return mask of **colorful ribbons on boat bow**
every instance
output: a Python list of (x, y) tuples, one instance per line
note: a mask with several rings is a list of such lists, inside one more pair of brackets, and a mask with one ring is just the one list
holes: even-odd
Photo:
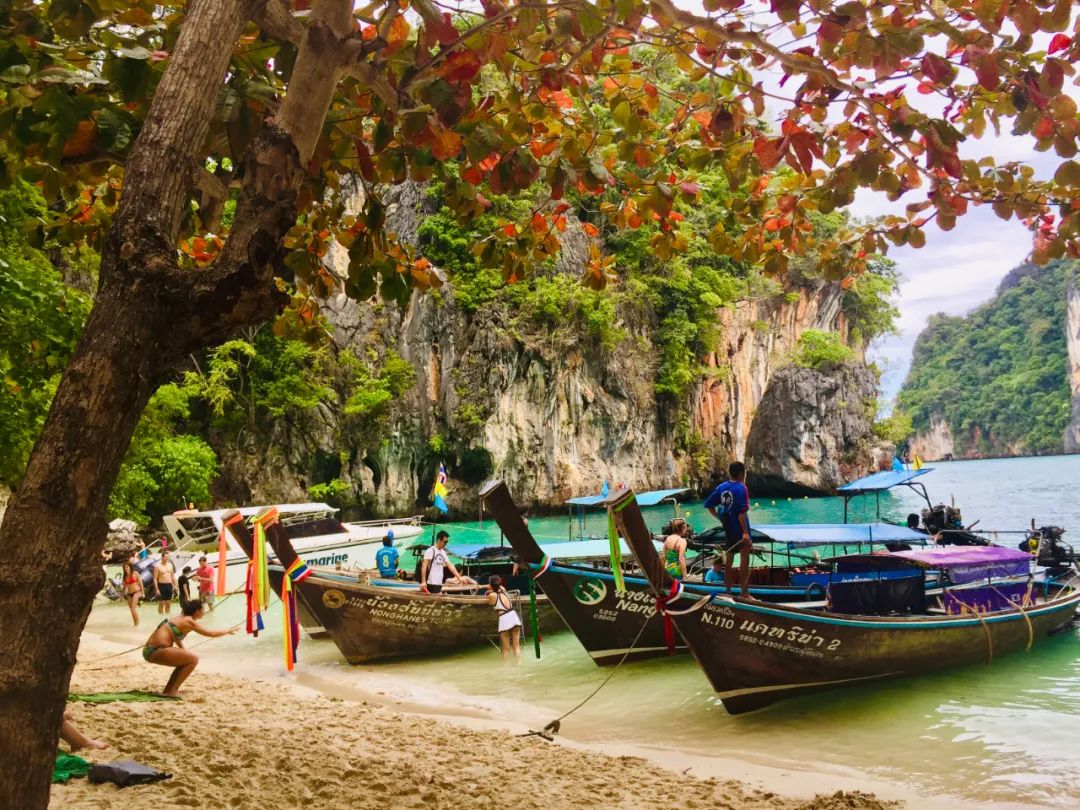
[(529, 590), (530, 617), (534, 641), (534, 646), (536, 658), (540, 658), (540, 647), (541, 639), (538, 624), (538, 617), (535, 580), (547, 572), (553, 563), (553, 559), (544, 554), (539, 566), (529, 566), (537, 568), (528, 581)]
[(272, 508), (253, 518), (253, 547), (251, 560), (249, 561), (245, 589), (247, 599), (246, 610), (246, 629), (248, 633), (257, 636), (259, 631), (265, 629), (262, 614), (269, 606), (269, 594), (270, 590), (268, 570), (266, 527), (275, 524), (279, 518), (277, 508)]
[(620, 505), (608, 509), (608, 529), (611, 569), (616, 590), (621, 592), (626, 590), (623, 577), (621, 547), (620, 539), (614, 518), (615, 511), (621, 511)]
[(674, 579), (668, 594), (656, 597), (656, 608), (663, 615), (665, 642), (669, 655), (674, 655), (676, 650), (675, 639), (675, 630), (673, 621), (667, 610), (667, 605), (677, 601), (683, 595), (683, 583), (678, 579)]
[(226, 534), (228, 527), (243, 521), (243, 516), (238, 512), (223, 523), (219, 537), (216, 588), (215, 587), (216, 595), (221, 596), (226, 594), (227, 538)]
[(296, 594), (294, 585), (299, 583), (311, 575), (311, 571), (301, 559), (297, 557), (286, 569), (282, 587), (282, 595), (284, 623), (283, 643), (287, 670), (292, 671), (297, 658), (297, 650), (299, 638), (299, 624), (296, 605)]

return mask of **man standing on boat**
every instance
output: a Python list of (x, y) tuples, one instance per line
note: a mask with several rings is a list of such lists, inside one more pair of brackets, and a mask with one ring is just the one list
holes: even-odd
[(720, 521), (724, 529), (726, 539), (725, 582), (729, 588), (734, 588), (732, 573), (735, 553), (740, 552), (739, 582), (743, 597), (748, 595), (749, 563), (752, 546), (748, 516), (749, 496), (745, 482), (746, 468), (742, 462), (736, 461), (730, 464), (728, 470), (728, 480), (716, 487), (705, 500), (704, 505), (709, 512)]
[(446, 552), (449, 536), (445, 530), (440, 530), (436, 536), (434, 545), (426, 549), (422, 557), (421, 588), (423, 592), (436, 594), (441, 592), (445, 578), (445, 572), (448, 568), (454, 579), (462, 579)]

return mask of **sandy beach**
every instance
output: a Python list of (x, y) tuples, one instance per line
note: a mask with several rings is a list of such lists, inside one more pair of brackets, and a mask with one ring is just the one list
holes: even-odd
[[(127, 757), (174, 774), (170, 781), (123, 790), (79, 779), (53, 788), (52, 807), (101, 808), (119, 802), (144, 801), (157, 808), (202, 807), (296, 807), (314, 803), (363, 808), (459, 807), (761, 808), (820, 810), (893, 807), (898, 804), (858, 791), (836, 791), (811, 798), (783, 796), (751, 783), (686, 775), (636, 756), (617, 756), (562, 741), (550, 742), (468, 722), (402, 712), (375, 700), (349, 700), (324, 695), (288, 682), (271, 683), (226, 676), (201, 665), (186, 685), (184, 701), (90, 705), (73, 703), (75, 722), (89, 735), (110, 742), (110, 750), (79, 752), (94, 762)], [(167, 670), (146, 664), (133, 654), (104, 658), (117, 651), (115, 644), (85, 639), (71, 686), (73, 692), (159, 690)]]

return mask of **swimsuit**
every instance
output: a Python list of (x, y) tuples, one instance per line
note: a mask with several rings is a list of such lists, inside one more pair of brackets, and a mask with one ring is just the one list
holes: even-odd
[(664, 567), (668, 574), (673, 578), (680, 578), (682, 575), (682, 570), (679, 561), (679, 553), (677, 548), (664, 548)]
[[(175, 640), (180, 641), (185, 638), (186, 633), (179, 630), (169, 619), (164, 619), (158, 626), (159, 629), (162, 625), (167, 625), (171, 631)], [(142, 654), (145, 661), (150, 662), (152, 657), (158, 650), (167, 648), (164, 646), (159, 646), (148, 643), (143, 647)]]
[(174, 585), (171, 583), (159, 583), (158, 588), (161, 601), (172, 601)]

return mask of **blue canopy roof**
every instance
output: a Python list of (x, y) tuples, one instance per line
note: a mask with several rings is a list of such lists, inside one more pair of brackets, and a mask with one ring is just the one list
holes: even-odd
[(908, 482), (917, 477), (930, 472), (933, 468), (924, 467), (916, 470), (884, 471), (878, 472), (843, 485), (838, 488), (838, 492), (842, 494), (854, 495), (867, 492), (883, 491)]
[(758, 525), (752, 527), (752, 539), (786, 544), (790, 547), (824, 545), (850, 545), (864, 543), (902, 542), (923, 545), (929, 540), (927, 535), (902, 526), (886, 523), (876, 523), (850, 524), (792, 524)]
[[(641, 507), (654, 506), (666, 499), (688, 491), (685, 487), (675, 489), (666, 489), (636, 493), (637, 504)], [(608, 498), (604, 495), (579, 496), (568, 500), (564, 502), (571, 505), (586, 506), (595, 506), (601, 504)]]

